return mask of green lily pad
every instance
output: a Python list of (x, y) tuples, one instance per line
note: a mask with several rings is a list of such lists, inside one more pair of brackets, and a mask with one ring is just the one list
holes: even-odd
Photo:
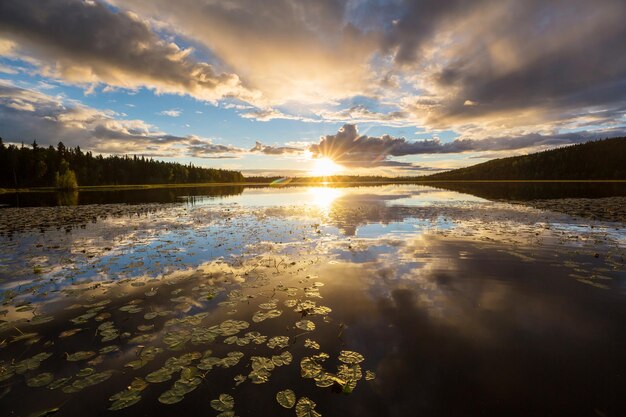
[(321, 417), (321, 414), (315, 411), (316, 403), (306, 397), (301, 397), (298, 401), (296, 405), (295, 410), (297, 417)]
[(306, 339), (304, 343), (304, 346), (308, 348), (315, 349), (320, 349), (320, 345), (316, 342), (310, 339)]
[(270, 338), (267, 344), (268, 347), (273, 348), (283, 348), (288, 346), (289, 342), (289, 337), (285, 336), (277, 336)]
[(79, 361), (88, 359), (94, 357), (96, 354), (96, 352), (90, 351), (81, 351), (71, 354), (67, 354), (66, 357), (67, 361)]
[(268, 319), (271, 319), (276, 318), (282, 315), (282, 310), (273, 309), (266, 311), (260, 310), (255, 313), (252, 318), (252, 321), (256, 323), (264, 321)]
[(73, 378), (69, 377), (62, 377), (64, 378), (60, 378), (54, 381), (47, 386), (47, 388), (51, 390), (56, 389), (57, 389), (63, 386)]
[(83, 330), (80, 328), (74, 328), (72, 329), (71, 329), (61, 332), (58, 337), (61, 338), (71, 337), (72, 336)]
[(41, 387), (46, 386), (52, 382), (54, 378), (53, 374), (51, 373), (45, 372), (47, 373), (42, 373), (34, 377), (27, 379), (26, 384), (30, 387)]
[(92, 374), (95, 372), (94, 368), (90, 368), (88, 367), (82, 369), (78, 372), (76, 373), (76, 377), (82, 378)]
[(272, 361), (275, 366), (279, 366), (288, 365), (292, 362), (293, 358), (292, 354), (290, 352), (286, 351), (279, 354), (281, 355), (276, 355), (272, 356)]
[(109, 409), (114, 411), (126, 408), (131, 406), (135, 404), (141, 400), (140, 392), (144, 390), (148, 385), (143, 379), (139, 378), (135, 378), (131, 384), (127, 389), (116, 394), (110, 397), (109, 400), (113, 402), (109, 408)]
[(311, 331), (315, 330), (316, 326), (313, 322), (309, 320), (304, 319), (297, 322), (296, 322), (295, 326), (300, 329), (303, 330), (307, 331)]
[(362, 362), (365, 358), (360, 354), (356, 352), (352, 351), (341, 351), (338, 358), (338, 360), (347, 364), (356, 364)]
[(164, 392), (159, 396), (158, 401), (164, 404), (174, 404), (179, 402), (183, 400), (184, 399), (184, 395), (179, 394), (173, 390), (168, 390)]
[(279, 404), (283, 407), (288, 409), (293, 408), (296, 402), (296, 396), (293, 390), (288, 389), (283, 391), (279, 391), (276, 395), (276, 399)]
[(60, 407), (55, 407), (33, 413), (28, 416), (29, 417), (44, 417), (52, 415), (60, 411)]
[(211, 407), (217, 411), (221, 411), (222, 412), (232, 410), (234, 406), (234, 398), (227, 394), (220, 394), (218, 398), (211, 401), (210, 403)]

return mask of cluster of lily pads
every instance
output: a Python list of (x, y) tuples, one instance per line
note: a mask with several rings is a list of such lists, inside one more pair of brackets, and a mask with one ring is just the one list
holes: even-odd
[[(281, 283), (272, 287), (268, 274), (256, 273), (248, 280), (235, 280), (236, 288), (227, 290), (234, 280), (206, 280), (206, 275), (190, 273), (169, 281), (157, 282), (151, 279), (147, 292), (134, 282), (119, 282), (94, 286), (83, 283), (64, 292), (71, 297), (84, 297), (95, 292), (111, 295), (114, 288), (127, 288), (103, 299), (91, 298), (90, 302), (65, 306), (70, 327), (58, 334), (58, 340), (70, 340), (92, 329), (96, 342), (105, 345), (99, 348), (62, 353), (67, 362), (81, 364), (81, 368), (73, 373), (56, 376), (51, 372), (32, 373), (53, 353), (41, 353), (17, 362), (0, 362), (0, 380), (7, 380), (17, 375), (26, 375), (26, 386), (34, 388), (58, 389), (66, 394), (73, 394), (105, 381), (117, 374), (140, 371), (169, 352), (183, 351), (179, 355), (167, 358), (162, 366), (142, 375), (134, 375), (132, 380), (125, 388), (109, 396), (109, 409), (113, 411), (125, 409), (140, 402), (144, 394), (151, 386), (169, 382), (169, 386), (159, 394), (158, 401), (163, 404), (177, 404), (201, 385), (215, 369), (229, 369), (241, 364), (245, 370), (232, 378), (234, 388), (243, 383), (262, 384), (270, 382), (272, 374), (278, 368), (291, 366), (294, 361), (290, 346), (299, 341), (307, 349), (320, 350), (320, 344), (311, 338), (300, 339), (300, 335), (313, 333), (317, 328), (313, 318), (319, 316), (327, 319), (332, 309), (315, 301), (323, 298), (319, 291), (324, 284), (308, 276), (302, 281), (305, 285), (288, 286)], [(359, 356), (359, 361), (346, 364), (334, 374), (325, 371), (302, 373), (304, 378), (314, 377), (318, 386), (329, 386), (325, 381), (339, 384), (345, 393), (351, 392), (361, 377), (360, 364), (364, 357)], [(226, 310), (226, 314), (234, 314), (240, 305), (248, 305), (254, 298), (263, 298), (249, 321), (232, 318), (210, 325), (212, 313), (208, 310), (192, 313), (191, 308), (198, 305), (198, 299)], [(292, 335), (268, 335), (249, 328), (268, 320), (284, 317), (285, 308), (300, 316), (286, 328), (294, 331)], [(295, 409), (297, 416), (319, 416), (314, 402), (306, 396), (296, 400), (294, 393), (284, 392), (276, 398), (281, 406)], [(109, 354), (124, 352), (135, 348), (135, 357), (125, 363), (123, 369), (97, 369), (106, 362)], [(224, 417), (234, 417), (234, 397), (229, 394), (222, 394), (209, 405)], [(193, 348), (213, 344), (221, 351), (230, 346), (252, 350), (250, 356), (236, 350), (217, 355), (213, 353), (214, 349), (198, 350)], [(148, 299), (157, 300), (158, 293), (167, 298), (167, 286), (181, 284), (179, 288), (170, 290), (167, 302), (170, 309), (162, 309), (155, 303), (147, 303)], [(10, 342), (35, 344), (43, 337), (36, 333), (27, 337), (17, 334)], [(305, 368), (308, 361), (319, 361), (328, 354), (320, 353), (300, 361), (301, 369)], [(281, 273), (295, 266), (294, 262), (282, 264)], [(273, 270), (276, 266), (261, 260), (260, 265)], [(114, 306), (115, 297), (123, 298), (122, 305)], [(139, 289), (146, 298), (132, 298)], [(51, 315), (49, 320), (36, 320), (37, 326), (54, 319)], [(134, 323), (144, 319), (129, 330), (125, 322)], [(268, 349), (274, 353), (264, 355), (258, 348)], [(345, 362), (345, 358), (347, 350), (339, 359)], [(192, 286), (182, 285), (191, 282)]]

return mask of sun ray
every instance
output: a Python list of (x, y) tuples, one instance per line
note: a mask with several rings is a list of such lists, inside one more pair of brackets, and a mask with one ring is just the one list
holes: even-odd
[(310, 171), (310, 175), (315, 176), (331, 176), (339, 173), (344, 170), (344, 167), (336, 163), (329, 158), (319, 158), (314, 160), (314, 166)]

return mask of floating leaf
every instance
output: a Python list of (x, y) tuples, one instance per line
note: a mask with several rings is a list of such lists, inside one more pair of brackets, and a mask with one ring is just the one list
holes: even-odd
[(295, 326), (300, 329), (307, 331), (311, 331), (315, 330), (316, 326), (315, 325), (312, 321), (304, 319), (297, 322), (296, 322)]
[(76, 380), (70, 385), (64, 387), (63, 390), (64, 393), (75, 393), (80, 391), (85, 388), (98, 384), (105, 381), (111, 377), (113, 373), (112, 371), (103, 371), (103, 372), (92, 374), (84, 378)]
[(82, 330), (81, 328), (75, 328), (71, 329), (61, 332), (58, 337), (61, 338), (71, 337), (72, 336), (76, 334)]
[(92, 351), (80, 351), (72, 354), (66, 354), (66, 359), (69, 361), (79, 361), (88, 359), (96, 355), (96, 353)]
[(109, 409), (114, 411), (129, 407), (135, 404), (141, 400), (140, 392), (144, 390), (148, 385), (143, 379), (139, 378), (135, 378), (131, 384), (127, 389), (116, 394), (110, 397), (109, 400), (113, 402)]
[(303, 357), (300, 363), (301, 369), (301, 376), (304, 378), (314, 378), (321, 373), (323, 369), (321, 365), (316, 362), (313, 358), (307, 357)]
[(291, 408), (295, 405), (296, 401), (296, 396), (293, 390), (288, 389), (283, 391), (279, 391), (276, 395), (276, 399), (277, 401), (282, 407), (290, 409)]
[(49, 384), (53, 381), (54, 377), (52, 373), (42, 373), (38, 375), (27, 380), (26, 383), (29, 387), (41, 387), (45, 386)]
[(2, 381), (6, 380), (10, 378), (14, 375), (13, 369), (3, 364), (0, 364), (0, 381)]
[(279, 366), (288, 365), (292, 362), (293, 358), (292, 354), (290, 352), (286, 351), (284, 352), (283, 352), (279, 355), (272, 356), (272, 362), (273, 362), (275, 366)]
[(277, 336), (270, 338), (267, 344), (268, 347), (273, 348), (283, 348), (288, 346), (289, 342), (289, 337), (285, 336)]
[(268, 319), (271, 319), (279, 317), (282, 313), (282, 311), (281, 310), (271, 309), (273, 310), (264, 311), (260, 310), (255, 313), (252, 318), (252, 321), (257, 323), (260, 322), (264, 321)]
[(41, 362), (53, 355), (50, 353), (39, 353), (30, 358), (18, 362), (13, 366), (13, 370), (18, 374), (22, 374), (28, 371), (38, 369), (41, 363)]
[(227, 394), (220, 394), (218, 398), (211, 401), (210, 403), (211, 407), (217, 411), (223, 411), (221, 412), (232, 410), (234, 406), (234, 398)]
[(168, 390), (164, 392), (159, 396), (158, 401), (164, 404), (174, 404), (179, 402), (183, 400), (185, 395), (181, 395), (177, 393), (173, 390)]
[(365, 358), (360, 354), (356, 352), (352, 351), (341, 351), (338, 358), (338, 360), (347, 364), (356, 364), (362, 362)]
[(316, 403), (306, 397), (301, 397), (298, 401), (296, 405), (295, 410), (297, 417), (320, 417), (322, 415), (315, 411)]
[(151, 373), (146, 376), (146, 380), (151, 383), (158, 383), (166, 381), (170, 379), (171, 379), (172, 375), (173, 375), (174, 371), (168, 368), (161, 368)]
[(60, 411), (60, 407), (55, 407), (51, 408), (30, 414), (29, 417), (44, 417), (52, 415)]
[(343, 364), (338, 367), (338, 371), (337, 376), (344, 381), (343, 388), (343, 393), (351, 393), (356, 386), (358, 381), (362, 378), (362, 372), (360, 366), (356, 364), (349, 366)]
[(77, 371), (76, 376), (80, 378), (85, 377), (94, 373), (95, 372), (94, 368), (82, 368), (78, 373)]
[(320, 345), (316, 342), (310, 339), (306, 339), (304, 343), (304, 346), (308, 348), (315, 349), (320, 349)]
[(100, 354), (106, 354), (118, 351), (120, 350), (119, 346), (115, 345), (111, 345), (101, 348), (99, 351)]
[(70, 377), (63, 377), (65, 378), (60, 378), (53, 382), (48, 385), (47, 388), (53, 390), (53, 389), (57, 389), (63, 386), (69, 381), (73, 378)]
[(374, 380), (376, 376), (374, 372), (373, 371), (367, 370), (365, 374), (365, 379), (369, 381), (372, 380)]

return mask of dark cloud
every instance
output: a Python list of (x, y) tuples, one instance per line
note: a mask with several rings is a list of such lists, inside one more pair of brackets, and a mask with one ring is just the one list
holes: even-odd
[(311, 145), (309, 149), (315, 157), (327, 157), (345, 166), (362, 167), (416, 167), (411, 163), (391, 160), (387, 158), (426, 154), (450, 154), (454, 153), (523, 150), (555, 147), (615, 136), (626, 136), (626, 128), (619, 128), (596, 131), (587, 131), (549, 135), (531, 134), (520, 136), (493, 137), (482, 139), (461, 138), (448, 142), (441, 142), (438, 138), (415, 141), (409, 141), (404, 138), (397, 138), (387, 135), (379, 137), (372, 137), (359, 134), (355, 125), (346, 124), (339, 130), (337, 134), (324, 136), (318, 144)]
[(0, 4), (0, 36), (17, 42), (20, 54), (26, 54), (38, 60), (47, 74), (82, 83), (105, 83), (116, 86), (134, 88), (144, 86), (167, 92), (188, 93), (201, 99), (214, 100), (227, 96), (234, 96), (244, 99), (251, 99), (254, 95), (243, 88), (237, 75), (216, 72), (211, 65), (194, 60), (187, 51), (180, 49), (176, 44), (163, 40), (152, 31), (148, 24), (136, 15), (125, 12), (117, 12), (97, 1), (65, 0), (3, 0)]
[(396, 49), (395, 61), (400, 65), (414, 64), (421, 74), (422, 85), (437, 98), (434, 106), (416, 106), (412, 111), (432, 126), (442, 127), (489, 118), (506, 121), (508, 125), (575, 120), (581, 109), (596, 110), (618, 107), (623, 108), (626, 103), (626, 53), (626, 2), (619, 0), (539, 0), (517, 1), (510, 0), (465, 2), (428, 0), (407, 2), (407, 11), (387, 37), (389, 44)]
[(386, 9), (392, 24), (384, 37), (383, 46), (386, 51), (394, 54), (395, 61), (401, 64), (410, 63), (419, 58), (422, 46), (435, 35), (441, 23), (451, 19), (459, 14), (478, 7), (482, 0), (476, 0), (469, 2), (461, 0), (406, 0), (396, 3), (396, 8)]

